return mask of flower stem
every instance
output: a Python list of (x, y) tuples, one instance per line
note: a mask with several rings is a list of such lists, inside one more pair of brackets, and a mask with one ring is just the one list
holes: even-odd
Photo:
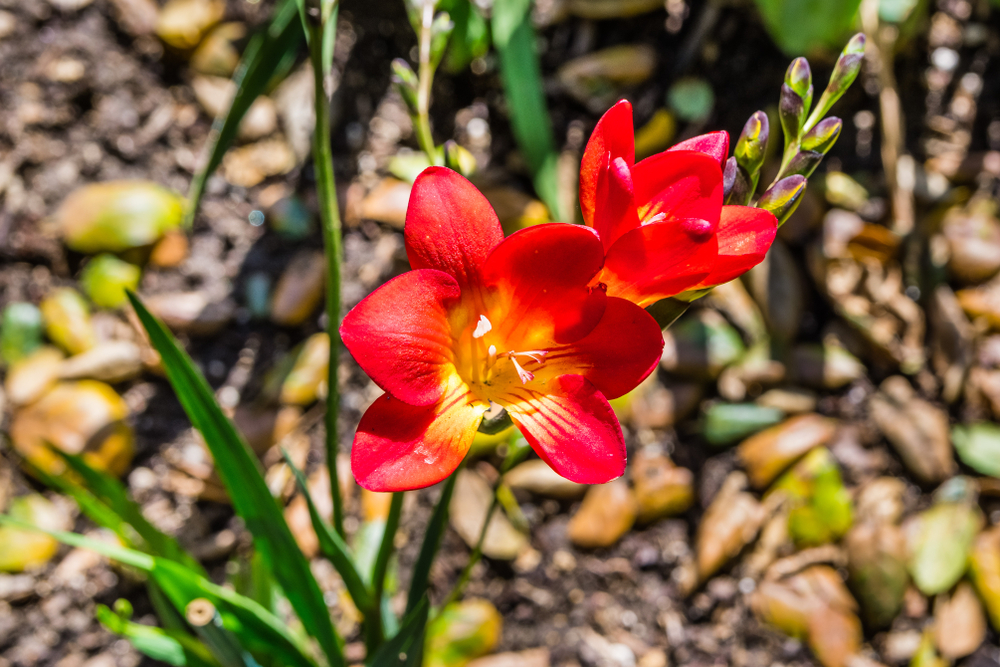
[[(324, 21), (310, 21), (308, 26), (310, 55), (314, 75), (316, 124), (313, 136), (313, 154), (327, 266), (326, 301), (327, 326), (330, 342), (325, 423), (327, 438), (326, 454), (333, 502), (333, 527), (341, 537), (345, 537), (343, 526), (343, 502), (340, 491), (337, 457), (339, 449), (338, 429), (339, 397), (337, 376), (341, 341), (339, 333), (342, 253), (341, 223), (334, 176), (330, 129), (330, 100), (325, 86), (323, 36), (327, 28)], [(326, 20), (336, 21), (335, 9)]]
[(376, 649), (381, 645), (384, 639), (382, 616), (382, 600), (389, 560), (394, 549), (394, 539), (399, 523), (403, 500), (405, 492), (394, 492), (392, 498), (383, 535), (372, 573), (372, 603), (371, 608), (365, 611), (366, 643), (369, 655), (373, 654)]
[(431, 90), (434, 74), (434, 68), (431, 62), (432, 27), (434, 19), (434, 11), (435, 3), (429, 0), (424, 0), (421, 16), (421, 28), (419, 36), (419, 61), (416, 130), (418, 142), (432, 164), (439, 164), (437, 152), (430, 125), (429, 113)]
[(493, 489), (493, 499), (485, 517), (484, 523), (476, 544), (454, 587), (439, 608), (438, 613), (454, 602), (461, 596), (471, 577), (472, 570), (481, 559), (485, 540), (492, 517), (499, 504), (498, 491), (502, 482), (502, 476)]
[(481, 559), (483, 554), (483, 548), (492, 517), (500, 503), (499, 493), (505, 474), (525, 458), (532, 451), (526, 442), (520, 446), (516, 440), (510, 447), (501, 466), (499, 478), (493, 488), (493, 497), (475, 546), (455, 585), (445, 600), (437, 610), (435, 617), (440, 614), (442, 610), (455, 601), (461, 596), (471, 577), (472, 570)]

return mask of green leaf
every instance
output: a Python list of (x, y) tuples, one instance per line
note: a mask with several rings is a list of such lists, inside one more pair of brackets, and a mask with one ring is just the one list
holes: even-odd
[(306, 656), (307, 652), (288, 630), (284, 622), (253, 601), (226, 588), (217, 585), (173, 561), (148, 555), (135, 550), (96, 540), (71, 532), (42, 530), (28, 523), (0, 514), (0, 524), (45, 533), (70, 546), (88, 549), (146, 573), (177, 609), (183, 611), (192, 600), (205, 597), (215, 606), (220, 615), (224, 627), (235, 634), (247, 649), (272, 655), (295, 667), (316, 667)]
[(439, 5), (440, 9), (448, 12), (455, 24), (444, 61), (444, 68), (451, 73), (458, 73), (465, 69), (473, 59), (484, 56), (488, 52), (490, 35), (487, 24), (478, 7), (469, 0), (445, 0)]
[(293, 463), (287, 453), (283, 450), (286, 463), (294, 473), (300, 489), (306, 501), (314, 530), (317, 536), (321, 552), (333, 565), (344, 581), (345, 585), (355, 604), (360, 610), (372, 610), (372, 595), (359, 573), (347, 546), (341, 537), (322, 519), (307, 487), (305, 476)]
[(514, 135), (532, 174), (536, 191), (556, 220), (571, 220), (572, 212), (562, 210), (558, 189), (557, 168), (558, 157), (550, 118), (546, 102), (540, 66), (536, 52), (536, 36), (531, 21), (529, 0), (496, 0), (493, 7), (492, 26), (493, 40), (500, 57), (500, 67)]
[(425, 595), (415, 607), (404, 619), (399, 631), (376, 651), (369, 663), (370, 667), (418, 667), (421, 663), (424, 633), (427, 623), (429, 611), (429, 602)]
[(390, 559), (394, 550), (395, 536), (398, 528), (404, 496), (404, 492), (393, 492), (389, 512), (386, 519), (381, 541), (373, 566), (371, 580), (373, 598), (379, 603), (382, 613), (374, 614), (368, 618), (368, 639), (369, 647), (378, 646), (384, 634), (385, 623), (383, 617), (387, 610), (391, 616), (391, 609), (387, 609), (382, 605), (384, 592), (391, 587), (387, 584)]
[(100, 526), (112, 531), (126, 543), (132, 545), (135, 537), (121, 517), (89, 491), (66, 477), (57, 477), (50, 475), (43, 470), (25, 461), (26, 465), (34, 476), (38, 477), (44, 484), (69, 496), (75, 501), (85, 515)]
[(424, 597), (427, 590), (430, 570), (434, 559), (439, 549), (447, 522), (449, 506), (459, 471), (457, 470), (447, 478), (442, 487), (441, 494), (428, 523), (418, 557), (413, 567), (410, 589), (409, 590), (406, 611), (407, 615), (413, 611)]
[(754, 0), (772, 37), (780, 48), (789, 56), (811, 55), (817, 51), (838, 49), (853, 26), (861, 0)]
[(952, 430), (952, 441), (960, 459), (971, 468), (984, 475), (1000, 478), (1000, 427), (991, 423), (979, 423), (966, 426), (955, 426)]
[(104, 605), (98, 605), (96, 611), (97, 620), (110, 631), (127, 639), (138, 651), (151, 658), (178, 667), (218, 667), (219, 664), (204, 645), (193, 637), (183, 632), (166, 630), (133, 622), (120, 616)]
[(135, 530), (145, 543), (148, 549), (142, 549), (152, 555), (161, 556), (185, 565), (190, 569), (203, 575), (207, 576), (199, 562), (179, 545), (175, 539), (156, 528), (143, 516), (139, 505), (129, 497), (125, 486), (116, 478), (89, 466), (81, 456), (67, 453), (55, 447), (49, 446), (52, 452), (62, 457), (69, 467), (82, 478), (86, 487), (117, 516)]
[(261, 95), (272, 81), (288, 71), (294, 62), (294, 57), (303, 38), (302, 23), (297, 20), (298, 12), (295, 0), (282, 0), (277, 6), (272, 20), (267, 29), (255, 35), (248, 44), (234, 78), (237, 90), (230, 107), (224, 116), (216, 119), (208, 140), (208, 159), (194, 177), (188, 195), (189, 202), (184, 225), (190, 227), (193, 221), (208, 178), (220, 164), (223, 156), (235, 138), (241, 121), (257, 97)]
[(275, 500), (270, 494), (257, 459), (215, 401), (212, 390), (186, 353), (181, 350), (166, 327), (150, 313), (134, 294), (129, 293), (129, 298), (153, 345), (162, 357), (167, 376), (192, 424), (200, 431), (215, 460), (217, 471), (232, 500), (235, 511), (243, 520), (254, 538), (254, 543), (306, 629), (317, 640), (333, 667), (344, 664), (340, 641), (332, 624), (322, 593)]

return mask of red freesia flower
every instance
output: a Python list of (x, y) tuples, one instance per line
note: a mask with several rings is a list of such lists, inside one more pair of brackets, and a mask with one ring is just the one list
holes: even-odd
[(654, 320), (634, 303), (610, 296), (593, 280), (602, 267), (605, 252), (595, 233), (581, 226), (556, 223), (527, 228), (504, 239), (498, 218), (483, 195), (455, 171), (434, 167), (425, 170), (414, 183), (406, 216), (405, 245), (412, 270), (385, 283), (345, 316), (340, 333), (356, 361), (387, 394), (377, 399), (360, 420), (352, 451), (352, 470), (360, 486), (377, 491), (408, 490), (435, 484), (454, 471), (466, 454), (484, 413), (493, 402), (504, 407), (535, 451), (562, 476), (581, 483), (602, 483), (622, 475), (625, 465), (625, 448), (620, 427), (607, 401), (632, 389), (654, 369), (661, 354), (662, 336)]
[(722, 165), (728, 153), (728, 134), (719, 131), (682, 142), (669, 150), (635, 163), (632, 109), (629, 102), (622, 100), (604, 114), (591, 136), (582, 161), (580, 179), (580, 200), (585, 223), (598, 233), (606, 253), (605, 265), (599, 280), (608, 286), (608, 295), (624, 298), (645, 307), (661, 299), (690, 290), (699, 290), (730, 281), (762, 261), (776, 234), (777, 219), (768, 211), (744, 206), (723, 206), (723, 184)]

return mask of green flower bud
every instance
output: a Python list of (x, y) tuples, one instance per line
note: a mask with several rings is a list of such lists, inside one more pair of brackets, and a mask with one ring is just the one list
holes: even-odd
[(416, 114), (418, 107), (418, 94), (419, 80), (416, 74), (407, 62), (401, 58), (396, 58), (391, 62), (392, 73), (392, 82), (403, 98), (411, 114)]
[(864, 55), (866, 40), (864, 34), (858, 33), (851, 38), (836, 63), (826, 90), (838, 97), (849, 88), (859, 73)]
[(779, 225), (784, 223), (796, 208), (807, 185), (807, 179), (800, 175), (794, 175), (782, 179), (770, 187), (761, 197), (756, 206), (762, 209), (770, 211), (778, 220)]
[(465, 176), (468, 176), (475, 172), (477, 166), (475, 158), (469, 151), (454, 141), (449, 139), (444, 146), (444, 152), (445, 166), (454, 170)]
[(823, 154), (827, 153), (837, 140), (843, 127), (843, 123), (841, 119), (834, 117), (829, 117), (820, 122), (808, 132), (806, 133), (801, 142), (801, 146), (804, 150), (813, 151)]
[(814, 127), (825, 115), (833, 105), (849, 88), (856, 78), (860, 70), (864, 54), (866, 39), (862, 33), (858, 33), (850, 40), (837, 61), (828, 84), (805, 126), (807, 131)]
[(811, 105), (813, 90), (811, 69), (806, 58), (798, 57), (789, 66), (786, 72), (784, 83), (790, 87), (803, 101), (803, 103), (807, 110)]
[(723, 173), (724, 199), (725, 204), (746, 205), (752, 197), (756, 184), (743, 168), (737, 163), (737, 157), (733, 156), (728, 159)]
[(791, 160), (783, 173), (789, 175), (800, 175), (808, 178), (813, 173), (824, 157), (824, 154), (814, 151), (804, 150), (800, 150)]
[(803, 99), (787, 84), (782, 84), (779, 100), (779, 116), (784, 134), (786, 147), (797, 140), (801, 132), (806, 111)]
[(765, 151), (769, 136), (769, 123), (767, 115), (762, 111), (756, 111), (748, 120), (745, 125), (735, 148), (734, 154), (739, 164), (748, 174), (756, 175), (763, 163)]

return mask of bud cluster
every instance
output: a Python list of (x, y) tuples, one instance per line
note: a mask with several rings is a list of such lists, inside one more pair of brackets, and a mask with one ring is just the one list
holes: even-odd
[[(812, 74), (808, 61), (801, 57), (794, 60), (787, 69), (779, 98), (778, 113), (785, 145), (780, 169), (775, 180), (755, 205), (772, 212), (781, 224), (793, 213), (805, 189), (807, 180), (838, 139), (843, 127), (842, 119), (825, 116), (834, 103), (846, 92), (859, 73), (864, 54), (865, 36), (859, 33), (850, 40), (838, 59), (828, 83), (814, 108)], [(750, 203), (757, 186), (759, 174), (768, 137), (767, 117), (759, 110), (747, 121), (732, 158), (726, 164), (724, 175), (726, 203), (746, 205)]]

